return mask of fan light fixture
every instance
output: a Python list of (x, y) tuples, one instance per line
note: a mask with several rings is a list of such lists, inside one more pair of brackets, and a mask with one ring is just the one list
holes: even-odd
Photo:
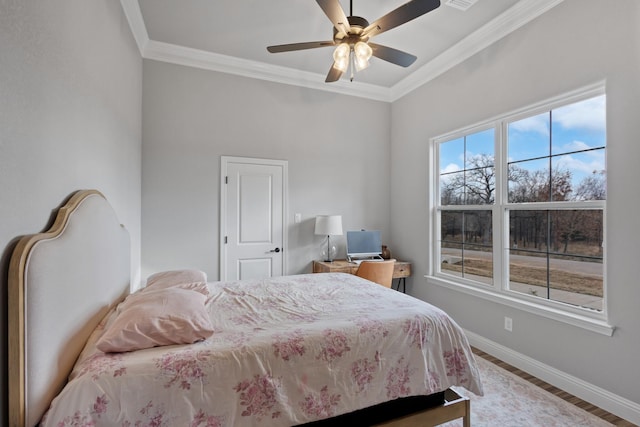
[(352, 62), (357, 72), (366, 69), (369, 65), (369, 59), (371, 58), (373, 51), (371, 47), (366, 42), (359, 41), (352, 47), (347, 43), (340, 43), (336, 48), (333, 54), (334, 62), (335, 62), (334, 67), (343, 73), (347, 71), (350, 63)]

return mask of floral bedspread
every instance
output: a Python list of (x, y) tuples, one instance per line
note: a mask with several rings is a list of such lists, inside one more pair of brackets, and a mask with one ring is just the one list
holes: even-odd
[(159, 347), (126, 353), (106, 354), (95, 349), (94, 344), (114, 314), (107, 317), (90, 338), (61, 394), (54, 400), (43, 421), (43, 426), (208, 426), (290, 426), (330, 417), (405, 396), (433, 394), (454, 385), (462, 386), (477, 394), (483, 393), (475, 361), (463, 332), (451, 318), (439, 309), (419, 300), (352, 275), (340, 273), (324, 273), (280, 277), (267, 280), (210, 283), (209, 311), (216, 331), (212, 337), (196, 344)]

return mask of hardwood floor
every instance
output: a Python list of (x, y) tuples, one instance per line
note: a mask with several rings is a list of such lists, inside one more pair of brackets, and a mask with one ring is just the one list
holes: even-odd
[(588, 412), (601, 418), (615, 426), (622, 427), (638, 427), (637, 425), (623, 419), (602, 409), (580, 399), (541, 380), (519, 369), (476, 348), (473, 349), (474, 354), (485, 359), (514, 374), (538, 386), (562, 399), (571, 403)]

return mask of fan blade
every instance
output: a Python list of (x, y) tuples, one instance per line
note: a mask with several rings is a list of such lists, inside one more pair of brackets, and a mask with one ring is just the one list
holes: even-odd
[(318, 41), (314, 42), (310, 42), (287, 44), (271, 46), (267, 46), (267, 50), (272, 53), (277, 53), (284, 52), (301, 50), (317, 48), (335, 45), (334, 41)]
[(325, 80), (326, 83), (333, 82), (339, 80), (343, 73), (343, 72), (334, 67), (335, 63), (334, 63), (329, 71)]
[(404, 67), (407, 67), (414, 63), (417, 57), (408, 53), (392, 48), (370, 42), (368, 43), (372, 50), (372, 54), (377, 57), (388, 62)]
[(316, 0), (318, 4), (327, 16), (331, 21), (336, 29), (345, 33), (346, 35), (350, 30), (350, 25), (348, 19), (341, 6), (338, 0)]
[(374, 22), (364, 29), (363, 34), (365, 36), (371, 37), (399, 26), (439, 7), (441, 2), (438, 0), (412, 0), (385, 15)]

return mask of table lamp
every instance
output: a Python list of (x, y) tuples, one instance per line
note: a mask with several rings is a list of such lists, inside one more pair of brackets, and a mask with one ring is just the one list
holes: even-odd
[[(335, 254), (335, 247), (331, 247), (330, 242), (330, 235), (342, 235), (342, 220), (341, 215), (320, 215), (316, 216), (315, 225), (315, 235), (327, 235), (327, 250), (325, 262), (332, 262)], [(334, 253), (332, 255), (332, 249)]]

